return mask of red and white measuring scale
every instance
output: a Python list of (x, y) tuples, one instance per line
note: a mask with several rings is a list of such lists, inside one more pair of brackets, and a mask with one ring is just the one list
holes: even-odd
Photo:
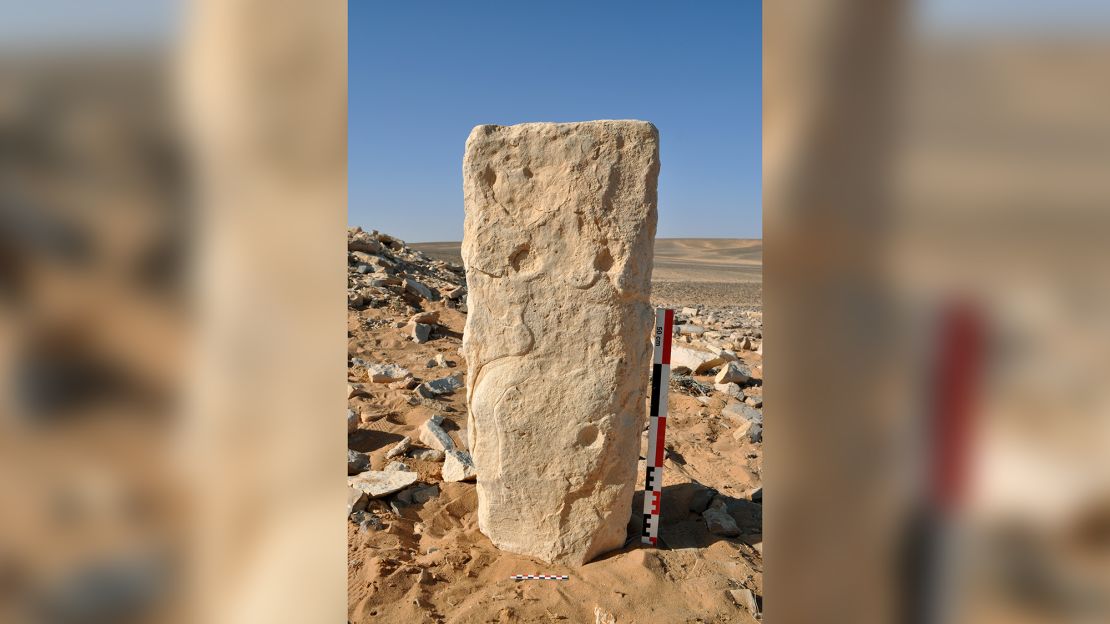
[(667, 412), (667, 395), (669, 386), (671, 349), (674, 315), (674, 310), (660, 308), (656, 310), (656, 320), (654, 338), (654, 354), (650, 402), (648, 452), (646, 458), (646, 473), (644, 498), (642, 543), (655, 545), (658, 538), (661, 496), (663, 483), (662, 476), (664, 457), (664, 442)]

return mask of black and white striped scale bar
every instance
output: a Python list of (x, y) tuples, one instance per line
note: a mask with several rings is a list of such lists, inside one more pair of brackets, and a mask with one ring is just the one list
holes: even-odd
[(656, 312), (656, 318), (654, 338), (654, 352), (649, 420), (648, 453), (646, 459), (646, 472), (644, 498), (642, 543), (655, 545), (658, 538), (664, 454), (664, 445), (667, 411), (667, 395), (669, 386), (671, 349), (674, 315), (674, 310), (659, 308)]
[(514, 575), (509, 578), (512, 580), (569, 580), (569, 576), (551, 575), (534, 575), (531, 574), (527, 575)]

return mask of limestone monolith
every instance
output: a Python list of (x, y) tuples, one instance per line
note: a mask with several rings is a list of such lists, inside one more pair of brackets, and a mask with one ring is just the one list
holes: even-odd
[(650, 371), (652, 319), (649, 297), (657, 207), (656, 186), (660, 166), (657, 129), (642, 120), (476, 126), (467, 140), (463, 166), (465, 226), (462, 254), (466, 269), (468, 314), (462, 346), (467, 362), (468, 442), (478, 474), (479, 528), (499, 548), (553, 562), (580, 564), (624, 544), (635, 484), (640, 435), (645, 419), (645, 392)]

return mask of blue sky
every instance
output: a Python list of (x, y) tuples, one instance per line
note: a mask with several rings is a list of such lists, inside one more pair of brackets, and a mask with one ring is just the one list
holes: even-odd
[(465, 139), (475, 124), (639, 118), (653, 122), (660, 130), (661, 152), (658, 237), (761, 237), (761, 9), (758, 0), (699, 1), (507, 2), (382, 2), (350, 0), (349, 7), (349, 223), (387, 232), (411, 242), (461, 239), (463, 218), (461, 164)]

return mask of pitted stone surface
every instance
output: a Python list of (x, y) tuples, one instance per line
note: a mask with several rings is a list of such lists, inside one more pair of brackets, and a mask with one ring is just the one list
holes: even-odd
[(479, 527), (500, 549), (567, 564), (580, 564), (624, 544), (635, 483), (640, 432), (645, 418), (645, 392), (650, 369), (652, 312), (649, 302), (659, 167), (658, 133), (652, 124), (638, 121), (601, 121), (581, 123), (475, 127), (467, 141), (463, 167), (466, 218), (462, 254), (466, 266), (468, 315), (462, 347), (468, 362), (468, 442), (478, 474)]

